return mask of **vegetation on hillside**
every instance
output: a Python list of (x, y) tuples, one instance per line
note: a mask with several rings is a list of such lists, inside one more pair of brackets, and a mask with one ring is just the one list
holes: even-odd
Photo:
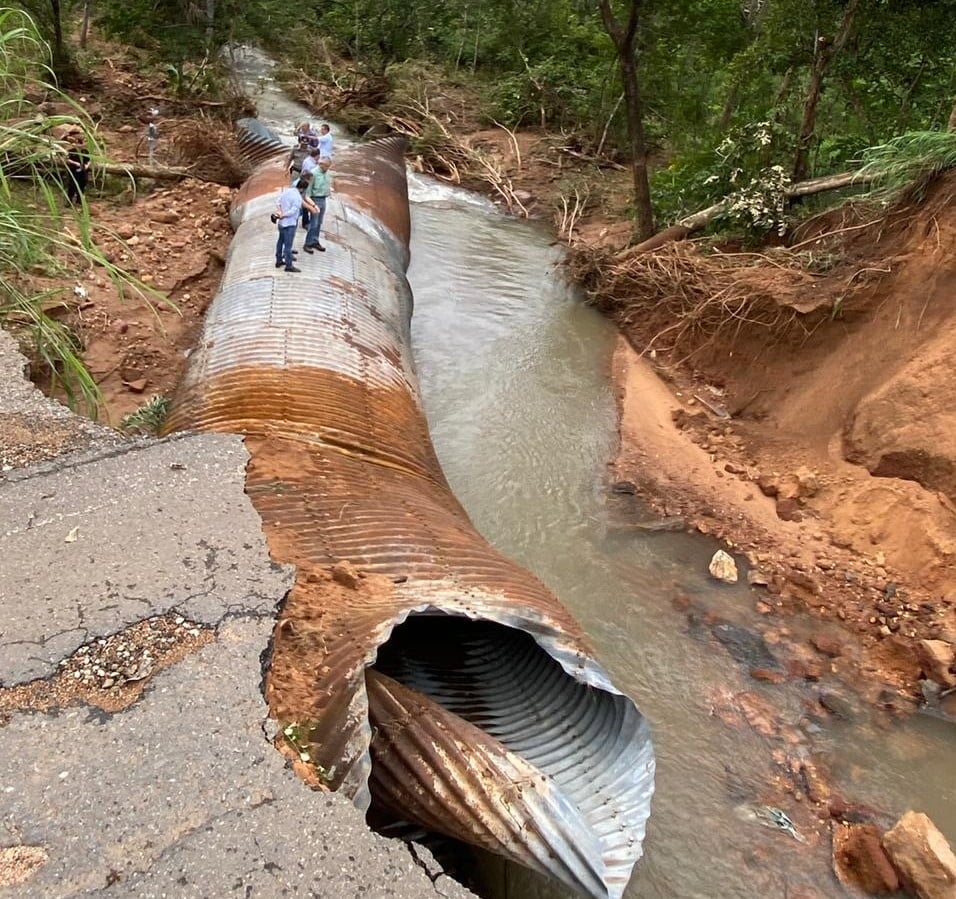
[(72, 255), (90, 263), (102, 265), (110, 274), (120, 276), (119, 270), (109, 263), (94, 243), (85, 201), (65, 214), (65, 149), (53, 137), (57, 129), (70, 128), (89, 154), (98, 151), (92, 128), (81, 108), (74, 106), (74, 115), (47, 115), (44, 104), (51, 97), (69, 105), (68, 99), (55, 86), (52, 72), (47, 66), (49, 50), (30, 18), (19, 10), (0, 9), (0, 159), (4, 160), (0, 170), (0, 324), (17, 331), (54, 384), (59, 384), (71, 400), (84, 401), (91, 410), (96, 407), (97, 387), (80, 360), (81, 347), (70, 329), (54, 313), (63, 303), (63, 290), (44, 288), (37, 278), (58, 271), (63, 255)]
[[(200, 93), (221, 78), (221, 49), (231, 42), (262, 42), (305, 73), (325, 79), (342, 103), (355, 107), (386, 102), (393, 78), (401, 79), (412, 61), (422, 77), (418, 101), (427, 109), (428, 80), (442, 79), (470, 85), (475, 118), (486, 125), (544, 129), (562, 133), (569, 147), (588, 158), (603, 158), (632, 169), (636, 237), (737, 191), (772, 198), (790, 183), (856, 166), (866, 148), (885, 145), (902, 133), (945, 131), (956, 101), (956, 0), (593, 0), (342, 0), (299, 4), (294, 10), (276, 0), (206, 0), (202, 5), (176, 0), (23, 1), (45, 26), (56, 66), (73, 72), (67, 22), (81, 20), (79, 43), (88, 23), (147, 51), (166, 66), (174, 90)], [(775, 216), (763, 216), (768, 227), (776, 225)], [(432, 132), (434, 122), (417, 129)]]

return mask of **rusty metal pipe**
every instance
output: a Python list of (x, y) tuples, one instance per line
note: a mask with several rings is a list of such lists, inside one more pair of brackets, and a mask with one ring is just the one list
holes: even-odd
[[(430, 441), (410, 351), (411, 294), (406, 278), (410, 224), (402, 141), (390, 138), (342, 151), (335, 162), (336, 192), (327, 207), (324, 241), (329, 251), (301, 260), (302, 273), (291, 275), (273, 268), (274, 229), (268, 219), (278, 189), (287, 184), (288, 151), (261, 124), (246, 122), (239, 139), (258, 168), (239, 192), (231, 210), (235, 232), (222, 281), (170, 412), (167, 428), (241, 432), (251, 453), (246, 489), (260, 512), (274, 558), (298, 565), (299, 577), (276, 631), (275, 657), (286, 647), (304, 648), (296, 667), (273, 665), (269, 690), (279, 697), (294, 678), (308, 677), (308, 708), (299, 714), (312, 762), (330, 788), (344, 790), (364, 810), (373, 802), (393, 815), (493, 851), (560, 880), (590, 897), (620, 898), (641, 851), (653, 786), (654, 758), (647, 724), (632, 702), (612, 685), (576, 622), (538, 580), (499, 553), (479, 535), (447, 485)], [(380, 585), (346, 590), (331, 585), (323, 571), (345, 559)]]

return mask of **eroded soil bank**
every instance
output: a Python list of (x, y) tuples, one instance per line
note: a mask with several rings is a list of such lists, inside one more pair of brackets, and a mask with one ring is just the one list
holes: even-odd
[[(863, 675), (872, 699), (887, 685), (934, 702), (956, 684), (951, 668), (956, 629), (954, 606), (956, 535), (956, 432), (952, 370), (956, 355), (956, 323), (952, 301), (956, 280), (956, 179), (950, 175), (933, 186), (923, 204), (902, 206), (848, 233), (806, 237), (813, 252), (829, 255), (827, 271), (788, 270), (792, 254), (770, 252), (737, 271), (748, 292), (714, 312), (705, 286), (696, 305), (668, 321), (648, 305), (640, 289), (602, 299), (631, 342), (619, 348), (615, 369), (622, 411), (621, 444), (614, 475), (647, 497), (663, 515), (683, 517), (691, 526), (724, 539), (749, 560), (751, 582), (767, 590), (757, 601), (758, 611), (806, 609), (828, 629), (839, 626), (831, 663)], [(702, 327), (691, 316), (725, 316)], [(829, 222), (818, 227), (823, 232), (854, 226)], [(697, 249), (686, 250), (696, 265), (707, 265)], [(681, 341), (661, 336), (686, 326)], [(687, 269), (675, 266), (677, 293)]]

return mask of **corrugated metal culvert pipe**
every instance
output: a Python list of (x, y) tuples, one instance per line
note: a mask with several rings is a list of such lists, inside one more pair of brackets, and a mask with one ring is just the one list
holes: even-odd
[[(242, 133), (252, 159), (265, 159), (239, 192), (232, 210), (236, 229), (223, 276), (166, 427), (244, 433), (251, 454), (246, 487), (263, 519), (274, 558), (298, 565), (297, 584), (277, 627), (269, 691), (274, 697), (303, 684), (308, 702), (297, 710), (295, 738), (322, 782), (353, 797), (356, 803), (498, 853), (594, 897), (620, 897), (641, 850), (653, 786), (654, 759), (647, 724), (632, 702), (613, 687), (576, 622), (537, 579), (496, 551), (475, 530), (445, 481), (430, 440), (410, 353), (411, 292), (405, 277), (410, 226), (402, 141), (394, 137), (347, 149), (335, 158), (335, 191), (325, 218), (327, 252), (300, 258), (301, 274), (274, 269), (275, 228), (269, 221), (277, 190), (286, 184), (288, 151), (258, 123), (248, 122)], [(328, 579), (328, 567), (347, 560), (368, 578), (346, 589)], [(293, 648), (305, 662), (280, 667), (279, 656)]]

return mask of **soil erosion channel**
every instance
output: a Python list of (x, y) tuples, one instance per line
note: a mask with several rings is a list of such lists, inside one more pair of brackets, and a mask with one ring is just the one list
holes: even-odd
[[(781, 758), (824, 758), (836, 788), (897, 814), (910, 807), (928, 812), (951, 840), (956, 838), (956, 800), (945, 766), (952, 750), (952, 726), (919, 716), (876, 733), (865, 711), (857, 709), (852, 722), (797, 728), (812, 695), (802, 683), (757, 684), (712, 637), (711, 623), (717, 618), (752, 632), (760, 623), (749, 587), (717, 587), (705, 576), (712, 543), (681, 533), (652, 533), (621, 526), (626, 516), (601, 480), (605, 462), (613, 456), (616, 438), (614, 395), (608, 378), (615, 331), (600, 315), (583, 306), (554, 269), (561, 256), (543, 230), (504, 216), (478, 197), (411, 174), (413, 239), (409, 277), (416, 301), (412, 329), (416, 363), (434, 443), (451, 486), (482, 534), (537, 575), (566, 603), (591, 636), (616, 682), (637, 699), (651, 722), (658, 754), (657, 787), (644, 856), (635, 871), (627, 897), (728, 897), (799, 896), (800, 885), (826, 896), (846, 895), (829, 872), (829, 837), (819, 820), (781, 786)], [(310, 114), (275, 87), (263, 58), (249, 54), (236, 64), (266, 124), (285, 135)], [(511, 869), (493, 892), (512, 899), (563, 896), (560, 886), (522, 883), (523, 872)], [(755, 811), (766, 805), (784, 808), (806, 843), (762, 823)], [(744, 693), (750, 698), (741, 725), (728, 724), (722, 712)], [(679, 593), (701, 614), (688, 625), (687, 607), (672, 603)]]

